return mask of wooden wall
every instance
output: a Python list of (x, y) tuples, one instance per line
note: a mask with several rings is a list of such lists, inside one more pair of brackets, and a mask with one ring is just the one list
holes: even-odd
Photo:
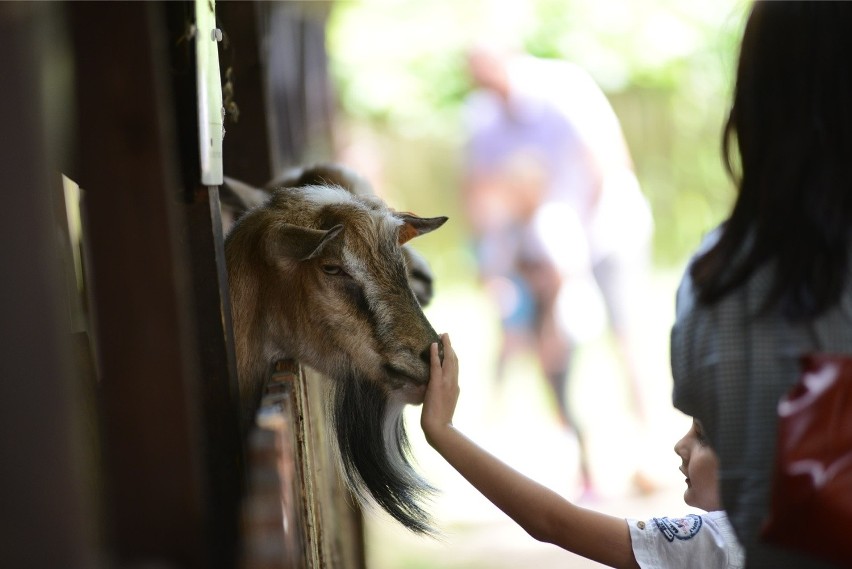
[[(291, 363), (274, 375), (248, 441), (239, 436), (235, 362), (217, 186), (200, 184), (192, 40), (194, 2), (0, 3), (0, 57), (8, 82), (1, 95), (8, 115), (0, 124), (5, 205), (0, 210), (0, 258), (3, 268), (0, 370), (1, 472), (0, 566), (39, 568), (159, 567), (164, 568), (363, 567), (360, 514), (341, 485), (323, 427), (322, 378)], [(308, 16), (292, 10), (305, 3), (219, 3), (227, 45), (220, 47), (222, 76), (230, 81), (229, 114), (224, 142), (225, 174), (259, 182), (271, 178), (277, 165), (304, 159), (307, 146), (323, 148), (303, 137), (290, 139), (284, 153), (281, 134), (271, 137), (270, 100), (263, 36), (278, 4), (294, 22), (308, 17), (304, 29), (316, 29), (316, 7)], [(291, 105), (283, 116), (293, 125), (314, 120)], [(291, 94), (300, 92), (306, 67), (298, 65)], [(296, 62), (307, 53), (298, 41), (290, 53)]]

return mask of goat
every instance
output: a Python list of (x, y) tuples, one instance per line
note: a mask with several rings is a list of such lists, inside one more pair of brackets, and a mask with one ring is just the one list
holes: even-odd
[(429, 345), (441, 341), (423, 313), (409, 283), (404, 245), (409, 240), (443, 226), (447, 217), (424, 218), (391, 210), (383, 201), (317, 178), (306, 184), (296, 181), (274, 188), (266, 201), (246, 211), (234, 224), (226, 236), (225, 248), (232, 308), (244, 431), (250, 425), (272, 362), (289, 357), (313, 367), (331, 378), (330, 414), (345, 479), (359, 499), (372, 499), (401, 524), (417, 533), (432, 533), (429, 517), (420, 503), (433, 489), (413, 470), (402, 414), (405, 404), (421, 404), (430, 372)]
[[(262, 188), (257, 188), (236, 179), (225, 177), (224, 183), (221, 187), (222, 217), (226, 232), (240, 216), (249, 209), (260, 205), (268, 199), (275, 188), (311, 185), (337, 185), (359, 196), (368, 197), (377, 195), (368, 181), (350, 169), (336, 163), (320, 163), (308, 168), (294, 168), (268, 183)], [(419, 303), (424, 307), (430, 303), (433, 296), (433, 276), (429, 263), (415, 250), (406, 243), (403, 247), (409, 283)]]

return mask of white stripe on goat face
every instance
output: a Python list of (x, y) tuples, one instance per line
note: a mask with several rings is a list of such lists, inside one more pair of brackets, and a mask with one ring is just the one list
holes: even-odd
[[(394, 264), (399, 263), (399, 276), (406, 277), (404, 263), (397, 241), (398, 228), (404, 223), (387, 210), (383, 212), (370, 211), (371, 220), (375, 225), (375, 231), (359, 232), (359, 237), (367, 237), (368, 241), (363, 241), (353, 250), (348, 247), (344, 250), (344, 264), (363, 288), (364, 295), (375, 317), (375, 322), (377, 326), (376, 339), (383, 343), (389, 340), (391, 321), (395, 310), (394, 285), (387, 286), (395, 280), (395, 275), (388, 274), (387, 270), (394, 271)], [(408, 288), (407, 280), (395, 283)], [(385, 274), (375, 274), (378, 269)], [(393, 255), (398, 255), (400, 259), (394, 259)]]
[(340, 186), (306, 186), (300, 189), (306, 200), (320, 207), (325, 205), (345, 203), (357, 203), (353, 195)]
[[(382, 289), (378, 286), (374, 277), (371, 273), (371, 269), (375, 266), (382, 266), (386, 264), (385, 259), (377, 259), (381, 262), (373, 262), (373, 260), (357, 254), (347, 247), (343, 252), (343, 262), (353, 276), (363, 286), (368, 299), (382, 298)], [(372, 255), (380, 256), (385, 255), (391, 250), (396, 248), (397, 230), (404, 222), (387, 212), (383, 214), (381, 219), (377, 220), (377, 231), (361, 235), (371, 238), (365, 244), (365, 250)], [(371, 216), (376, 217), (377, 212), (370, 212)]]

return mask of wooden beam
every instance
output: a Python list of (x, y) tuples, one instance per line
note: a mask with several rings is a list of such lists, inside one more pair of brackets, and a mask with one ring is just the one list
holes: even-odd
[(154, 562), (190, 569), (212, 567), (208, 547), (205, 503), (208, 487), (203, 471), (198, 351), (193, 323), (185, 223), (182, 217), (171, 100), (166, 80), (168, 56), (161, 4), (131, 2), (107, 3), (69, 2), (74, 46), (78, 164), (77, 181), (87, 194), (88, 237), (91, 251), (91, 272), (98, 343), (106, 491), (105, 508), (110, 556), (117, 564)]
[(268, 120), (266, 103), (264, 69), (260, 51), (263, 38), (258, 27), (257, 2), (219, 2), (217, 6), (217, 21), (225, 34), (220, 51), (220, 65), (223, 81), (232, 80), (233, 98), (225, 101), (227, 109), (229, 101), (235, 103), (239, 110), (238, 121), (234, 121), (230, 113), (225, 121), (224, 156), (224, 174), (258, 187), (268, 182), (272, 176)]
[[(194, 330), (198, 345), (197, 364), (200, 374), (200, 409), (202, 414), (204, 458), (209, 492), (207, 499), (207, 520), (212, 567), (226, 569), (236, 566), (240, 540), (239, 513), (243, 489), (244, 453), (239, 424), (239, 398), (229, 293), (224, 253), (224, 244), (218, 188), (202, 186), (199, 154), (197, 85), (195, 39), (187, 37), (194, 19), (194, 2), (165, 2), (167, 36), (170, 40), (170, 81), (174, 98), (174, 120), (184, 200), (189, 275), (192, 289)], [(210, 33), (199, 31), (199, 41), (209, 41)]]
[(59, 3), (1, 3), (0, 8), (0, 65), (8, 82), (3, 89), (3, 103), (8, 112), (0, 125), (0, 179), (4, 180), (3, 206), (0, 210), (0, 266), (4, 267), (0, 287), (3, 310), (0, 326), (0, 451), (2, 457), (0, 497), (3, 512), (0, 516), (0, 565), (7, 567), (82, 569), (95, 566), (97, 511), (86, 481), (91, 472), (81, 418), (81, 381), (73, 364), (72, 339), (57, 249), (57, 225), (53, 216), (53, 198), (61, 192), (60, 160), (63, 108), (72, 88), (61, 71), (67, 45)]
[(198, 188), (195, 201), (187, 206), (187, 221), (189, 228), (190, 263), (195, 300), (195, 319), (199, 348), (199, 368), (201, 372), (201, 403), (203, 412), (205, 457), (210, 493), (207, 501), (212, 567), (223, 568), (235, 567), (238, 559), (240, 534), (239, 521), (240, 503), (243, 495), (245, 454), (239, 426), (239, 396), (228, 284), (225, 269), (224, 252), (218, 188)]

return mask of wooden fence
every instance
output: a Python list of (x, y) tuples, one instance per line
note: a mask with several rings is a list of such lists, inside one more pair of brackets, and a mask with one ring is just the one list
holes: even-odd
[(250, 437), (248, 455), (249, 470), (248, 491), (243, 510), (245, 550), (242, 569), (357, 568), (364, 566), (362, 517), (359, 508), (343, 485), (328, 436), (323, 395), (327, 378), (308, 368), (302, 368), (292, 361), (280, 362), (271, 378), (257, 418), (257, 426)]
[[(225, 174), (257, 184), (329, 144), (316, 134), (329, 127), (329, 116), (312, 117), (305, 106), (304, 73), (323, 73), (300, 60), (320, 48), (327, 2), (219, 2), (214, 31), (195, 26), (195, 1), (175, 2), (0, 3), (0, 58), (8, 81), (2, 95), (7, 113), (0, 139), (5, 202), (0, 214), (4, 312), (0, 364), (0, 451), (4, 457), (0, 490), (0, 566), (54, 569), (155, 567), (188, 569), (361, 568), (364, 563), (360, 512), (342, 485), (324, 429), (323, 377), (292, 362), (279, 364), (258, 412), (256, 427), (244, 441), (237, 422), (238, 395), (218, 189), (200, 176), (196, 38), (217, 42), (226, 116), (222, 156)], [(299, 70), (283, 101), (269, 86), (269, 47), (287, 24), (288, 49), (277, 50), (277, 64)]]

